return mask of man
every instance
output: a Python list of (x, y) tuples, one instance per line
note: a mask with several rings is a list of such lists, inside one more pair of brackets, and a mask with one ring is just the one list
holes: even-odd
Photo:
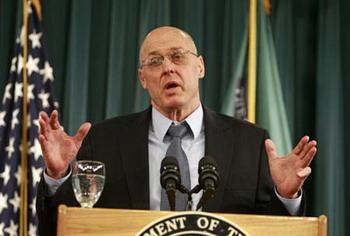
[[(169, 26), (156, 28), (148, 34), (141, 45), (140, 54), (139, 80), (151, 97), (151, 108), (139, 113), (111, 119), (93, 126), (88, 123), (82, 125), (75, 136), (68, 136), (60, 127), (57, 110), (53, 112), (50, 117), (44, 113), (40, 113), (40, 141), (46, 165), (45, 173), (39, 187), (37, 205), (40, 222), (40, 233), (44, 235), (55, 231), (57, 204), (78, 205), (72, 193), (69, 164), (76, 158), (98, 160), (106, 164), (106, 179), (104, 191), (95, 207), (146, 209), (166, 209), (161, 206), (163, 201), (159, 179), (160, 164), (171, 142), (168, 138), (168, 130), (173, 124), (186, 123), (188, 134), (182, 138), (182, 147), (188, 160), (191, 188), (198, 183), (198, 161), (205, 155), (211, 155), (216, 159), (221, 180), (215, 197), (203, 207), (203, 211), (292, 215), (301, 214), (303, 210), (301, 187), (311, 171), (309, 165), (316, 153), (316, 141), (310, 141), (307, 136), (303, 137), (291, 153), (282, 158), (278, 157), (273, 143), (268, 137), (266, 131), (246, 122), (215, 113), (201, 104), (199, 92), (199, 80), (204, 79), (205, 71), (203, 58), (197, 55), (197, 49), (190, 35), (179, 29)], [(202, 192), (194, 196), (194, 205), (198, 204)]]

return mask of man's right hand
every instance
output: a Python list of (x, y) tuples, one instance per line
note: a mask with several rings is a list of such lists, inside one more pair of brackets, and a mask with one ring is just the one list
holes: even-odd
[(70, 136), (66, 133), (65, 133), (58, 120), (58, 112), (54, 109), (50, 117), (44, 112), (40, 112), (39, 117), (40, 130), (39, 133), (39, 140), (44, 158), (47, 174), (51, 177), (57, 179), (61, 178), (65, 176), (68, 169), (70, 163), (76, 156), (81, 146), (83, 140), (87, 134), (91, 126), (91, 124), (87, 122), (81, 125), (75, 136)]

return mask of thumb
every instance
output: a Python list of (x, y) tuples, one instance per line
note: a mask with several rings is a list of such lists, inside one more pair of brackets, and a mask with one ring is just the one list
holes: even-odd
[(86, 122), (82, 124), (74, 137), (75, 141), (78, 142), (82, 142), (84, 138), (85, 138), (91, 127), (91, 123), (87, 122)]
[(275, 145), (271, 139), (266, 139), (265, 142), (265, 147), (267, 154), (270, 160), (271, 157), (272, 158), (277, 158), (277, 154)]

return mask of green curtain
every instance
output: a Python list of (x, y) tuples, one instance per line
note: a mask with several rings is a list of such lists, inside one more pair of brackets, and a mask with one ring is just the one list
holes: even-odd
[(348, 57), (350, 51), (343, 50), (342, 46), (350, 43), (342, 40), (342, 33), (347, 31), (342, 26), (341, 11), (342, 1), (329, 1), (321, 0), (319, 6), (320, 12), (320, 16), (318, 20), (318, 35), (319, 41), (317, 50), (318, 54), (317, 71), (316, 97), (317, 101), (316, 106), (316, 134), (320, 147), (319, 161), (315, 163), (316, 167), (315, 184), (315, 208), (317, 212), (328, 212), (329, 216), (333, 221), (330, 226), (335, 235), (349, 235), (349, 231), (341, 227), (337, 227), (335, 223), (349, 226), (348, 221), (344, 216), (349, 213), (346, 209), (346, 190), (349, 191), (346, 187), (345, 170), (346, 172), (345, 159), (346, 148), (345, 133), (346, 122), (344, 115), (350, 111), (349, 107), (345, 106), (345, 98), (344, 94), (349, 93), (350, 87), (346, 87), (345, 77), (348, 81), (350, 74), (344, 74), (342, 68), (349, 66), (349, 61), (343, 61), (343, 54)]
[[(233, 78), (239, 55), (246, 18), (248, 1), (230, 0), (211, 1), (207, 0), (130, 0), (126, 1), (116, 0), (42, 0), (45, 33), (50, 59), (54, 68), (56, 96), (60, 103), (60, 115), (66, 130), (73, 133), (83, 121), (89, 120), (95, 123), (109, 117), (138, 111), (148, 106), (150, 100), (139, 84), (137, 76), (138, 60), (138, 47), (142, 39), (149, 30), (159, 25), (171, 24), (180, 27), (190, 32), (197, 44), (200, 53), (204, 56), (206, 67), (206, 76), (200, 85), (203, 102), (210, 107), (219, 110), (223, 103), (229, 82)], [(331, 235), (350, 235), (350, 227), (346, 224), (350, 219), (350, 203), (346, 200), (350, 199), (350, 174), (345, 170), (350, 168), (350, 162), (347, 153), (350, 149), (350, 127), (348, 123), (350, 119), (350, 42), (350, 0), (272, 0), (272, 10), (271, 21), (283, 94), (293, 144), (305, 133), (319, 141), (318, 154), (313, 164), (313, 173), (307, 182), (305, 189), (308, 200), (308, 215), (326, 214), (329, 218), (329, 231)], [(10, 66), (16, 27), (21, 22), (16, 22), (22, 0), (0, 0), (0, 95), (2, 95)]]
[(273, 12), (274, 35), (287, 112), (294, 142), (304, 134), (309, 134), (318, 141), (318, 153), (313, 163), (313, 172), (306, 184), (306, 195), (308, 199), (308, 212), (314, 215), (326, 214), (328, 218), (330, 235), (350, 235), (350, 227), (348, 223), (350, 219), (350, 173), (345, 170), (350, 168), (350, 163), (347, 154), (350, 144), (349, 133), (350, 98), (349, 93), (350, 87), (350, 33), (348, 29), (350, 21), (350, 2), (346, 0), (289, 0), (283, 1), (275, 0)]
[(5, 83), (7, 82), (7, 76), (10, 69), (11, 61), (14, 48), (14, 43), (16, 31), (21, 23), (16, 20), (21, 18), (16, 16), (22, 12), (19, 9), (20, 4), (16, 0), (12, 1), (8, 1), (0, 0), (0, 94), (2, 99), (3, 92), (5, 87)]

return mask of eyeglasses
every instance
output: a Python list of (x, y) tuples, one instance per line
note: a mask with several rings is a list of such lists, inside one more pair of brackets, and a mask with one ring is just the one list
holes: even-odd
[(198, 57), (198, 55), (194, 53), (189, 50), (174, 50), (164, 55), (166, 56), (160, 55), (151, 55), (144, 60), (142, 61), (141, 68), (144, 67), (154, 68), (154, 69), (159, 67), (164, 63), (165, 57), (167, 58), (173, 63), (177, 65), (182, 65), (187, 63), (189, 54)]

